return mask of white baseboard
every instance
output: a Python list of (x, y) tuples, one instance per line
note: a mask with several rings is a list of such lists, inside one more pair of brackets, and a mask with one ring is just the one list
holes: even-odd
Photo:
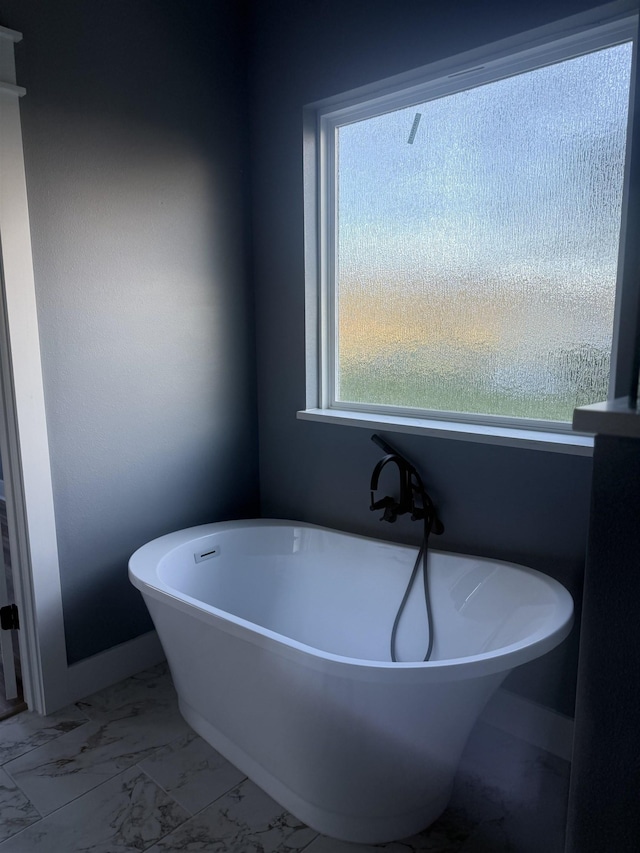
[(163, 661), (165, 657), (156, 632), (150, 631), (130, 641), (126, 642), (72, 665), (68, 669), (69, 702), (74, 702)]
[(499, 689), (490, 700), (483, 712), (481, 720), (513, 735), (524, 741), (566, 760), (571, 761), (573, 734), (573, 720), (553, 710), (526, 699), (505, 689)]

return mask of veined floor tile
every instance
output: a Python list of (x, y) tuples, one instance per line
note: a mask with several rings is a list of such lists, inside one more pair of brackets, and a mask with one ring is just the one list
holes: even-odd
[(0, 722), (0, 765), (4, 765), (9, 761), (27, 753), (47, 743), (60, 737), (87, 722), (88, 718), (84, 712), (73, 704), (66, 708), (48, 716), (42, 716), (32, 712), (24, 712)]
[(77, 704), (92, 720), (116, 719), (125, 716), (139, 716), (149, 711), (158, 711), (162, 708), (172, 711), (177, 709), (177, 696), (169, 674), (167, 664), (163, 663), (124, 680), (87, 697)]
[(243, 775), (189, 729), (178, 712), (176, 696), (165, 664), (92, 695), (88, 700), (45, 718), (28, 712), (0, 723), (0, 826), (0, 853), (124, 853), (135, 850), (162, 853), (360, 853), (562, 853), (569, 764), (488, 725), (479, 722), (471, 736), (461, 762), (449, 808), (431, 827), (413, 837), (380, 845), (355, 845), (321, 836), (296, 820), (250, 781), (239, 782)]
[(553, 799), (562, 801), (561, 789), (567, 789), (570, 772), (570, 762), (553, 755), (487, 723), (480, 721), (476, 725), (463, 754), (461, 761), (461, 768), (469, 773), (481, 776), (485, 783), (505, 791), (513, 802), (530, 802), (532, 794), (537, 795), (540, 791), (541, 770), (546, 779), (545, 787), (552, 781), (556, 789), (552, 795)]
[(147, 853), (225, 853), (291, 853), (304, 850), (317, 834), (294, 818), (253, 783), (247, 780), (151, 847)]
[(64, 807), (0, 845), (0, 853), (81, 853), (124, 853), (128, 851), (144, 851), (190, 816), (138, 768), (131, 768)]
[(474, 824), (459, 853), (483, 853), (487, 850), (499, 852), (516, 850), (520, 853), (559, 853), (563, 851), (570, 768), (569, 762), (545, 752), (487, 724), (478, 723), (463, 755), (450, 807)]
[[(469, 780), (469, 804), (467, 808), (474, 811), (476, 815), (485, 813), (459, 848), (459, 853), (534, 853), (564, 853), (564, 824), (556, 825), (552, 815), (547, 823), (545, 809), (534, 802), (524, 807), (520, 804), (512, 802), (504, 792), (483, 785), (481, 779)], [(545, 819), (541, 819), (541, 815), (545, 815)]]
[(0, 769), (0, 842), (19, 832), (39, 820), (41, 816), (29, 800), (4, 771)]
[(6, 764), (5, 769), (42, 814), (48, 814), (126, 769), (150, 756), (154, 750), (166, 745), (189, 731), (177, 710), (172, 713), (161, 708), (158, 712), (147, 711), (144, 715), (104, 721), (92, 721), (46, 745)]
[(141, 768), (179, 803), (192, 814), (197, 813), (228, 791), (242, 782), (246, 776), (235, 767), (200, 737), (193, 732), (189, 733), (156, 752), (149, 758), (140, 763)]

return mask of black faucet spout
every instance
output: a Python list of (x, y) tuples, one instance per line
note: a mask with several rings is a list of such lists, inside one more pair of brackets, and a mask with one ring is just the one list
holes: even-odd
[[(424, 519), (432, 533), (441, 534), (445, 529), (437, 515), (435, 507), (425, 489), (419, 474), (415, 468), (409, 461), (378, 435), (374, 434), (371, 439), (386, 453), (374, 468), (371, 479), (371, 511), (383, 509), (382, 520), (394, 523), (401, 514), (410, 513), (412, 520)], [(390, 463), (396, 464), (400, 478), (399, 499), (388, 496), (375, 500), (375, 495), (382, 470)]]
[[(371, 483), (371, 510), (384, 509), (383, 520), (393, 522), (397, 520), (398, 515), (411, 511), (412, 507), (411, 490), (411, 472), (412, 466), (400, 455), (393, 452), (386, 455), (378, 462), (372, 474)], [(400, 489), (399, 500), (387, 496), (376, 501), (374, 493), (377, 491), (379, 478), (382, 471), (389, 463), (393, 463), (397, 466), (400, 478)]]

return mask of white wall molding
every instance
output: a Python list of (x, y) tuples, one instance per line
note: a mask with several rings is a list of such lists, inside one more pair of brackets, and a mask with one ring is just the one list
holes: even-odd
[(511, 734), (530, 744), (547, 751), (567, 761), (571, 761), (573, 737), (573, 720), (553, 710), (533, 702), (504, 689), (499, 689), (493, 696), (485, 708), (481, 717), (482, 721)]
[(5, 30), (0, 33), (0, 233), (0, 256), (2, 275), (0, 293), (0, 449), (7, 500), (7, 517), (16, 603), (19, 609), (22, 629), (19, 638), (25, 698), (30, 710), (48, 714), (67, 703), (67, 664), (47, 427), (46, 421), (29, 220), (18, 97), (25, 91), (16, 85), (13, 43), (19, 40), (19, 33)]
[(17, 97), (21, 97), (26, 94), (26, 90), (22, 87), (4, 81), (0, 81), (0, 88), (1, 90), (14, 95)]
[(165, 657), (156, 632), (153, 630), (134, 639), (118, 645), (69, 666), (68, 671), (69, 702), (75, 702), (95, 692), (118, 682), (163, 661)]
[(3, 38), (15, 43), (22, 40), (22, 35), (20, 32), (4, 27), (0, 26), (0, 38)]

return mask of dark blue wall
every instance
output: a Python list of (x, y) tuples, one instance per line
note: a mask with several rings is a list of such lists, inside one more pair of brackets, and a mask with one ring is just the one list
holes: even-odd
[(584, 629), (581, 641), (574, 745), (566, 853), (599, 853), (605, 849), (622, 853), (636, 853), (640, 847), (640, 810), (637, 805), (640, 788), (640, 732), (638, 726), (638, 709), (640, 705), (640, 645), (638, 638), (640, 591), (640, 562), (638, 556), (638, 522), (640, 518), (640, 439), (599, 435), (595, 442), (592, 513), (585, 582), (583, 623)]
[[(383, 526), (369, 510), (369, 478), (379, 453), (364, 429), (298, 421), (294, 413), (305, 406), (302, 127), (303, 105), (582, 11), (595, 4), (567, 0), (521, 4), (475, 0), (439, 4), (388, 0), (278, 0), (255, 6), (251, 46), (251, 73), (254, 266), (257, 307), (261, 486), (262, 514), (306, 520), (366, 534), (417, 542), (418, 532), (407, 522)], [(564, 582), (574, 595), (579, 608), (588, 524), (591, 465), (590, 458), (404, 435), (388, 435), (421, 469), (441, 509), (447, 529), (438, 547), (519, 561), (547, 572)], [(573, 714), (577, 649), (576, 631), (561, 649), (511, 675), (507, 687), (568, 714)]]
[(258, 512), (257, 431), (253, 302), (248, 272), (247, 128), (242, 21), (235, 3), (192, 0), (182, 4), (166, 0), (2, 0), (0, 23), (25, 34), (16, 48), (18, 82), (27, 88), (21, 109), (45, 395), (68, 658), (73, 663), (152, 628), (140, 594), (127, 581), (127, 560), (147, 540), (176, 528)]

